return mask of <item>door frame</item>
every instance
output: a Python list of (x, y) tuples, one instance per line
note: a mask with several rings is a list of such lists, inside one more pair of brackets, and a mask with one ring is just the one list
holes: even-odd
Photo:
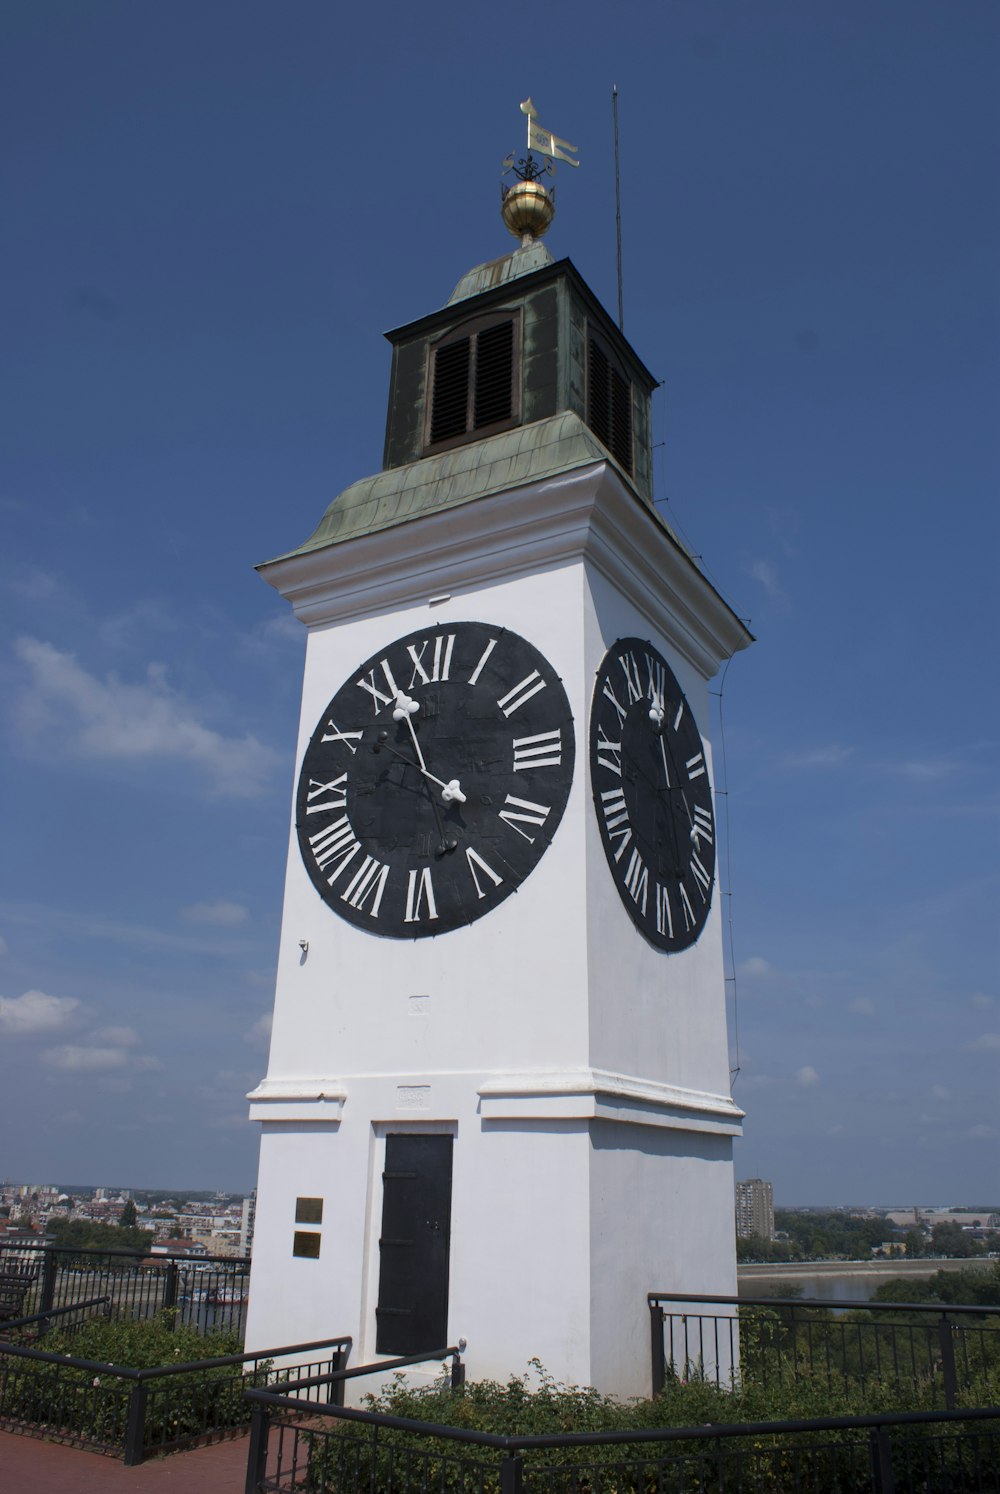
[[(399, 1119), (372, 1121), (369, 1142), (369, 1171), (366, 1208), (364, 1258), (361, 1299), (362, 1308), (358, 1339), (357, 1360), (362, 1363), (371, 1363), (394, 1356), (376, 1354), (375, 1347), (377, 1329), (376, 1310), (378, 1301), (381, 1265), (379, 1243), (382, 1222), (383, 1192), (382, 1174), (385, 1166), (386, 1138), (388, 1134), (449, 1135), (457, 1142), (459, 1128), (457, 1120), (437, 1120), (417, 1121), (408, 1117)], [(453, 1159), (452, 1176), (452, 1224), (454, 1220), (455, 1182), (456, 1170)], [(453, 1243), (455, 1233), (452, 1227), (449, 1237)]]

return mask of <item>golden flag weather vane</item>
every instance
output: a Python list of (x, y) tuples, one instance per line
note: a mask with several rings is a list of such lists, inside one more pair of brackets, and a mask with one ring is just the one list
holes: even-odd
[[(516, 163), (513, 153), (503, 161), (502, 176), (512, 172), (517, 179), (513, 186), (501, 185), (502, 217), (509, 231), (521, 239), (523, 247), (545, 233), (550, 225), (555, 211), (555, 188), (546, 188), (539, 179), (543, 175), (554, 175), (554, 161), (561, 161), (576, 168), (580, 163), (576, 158), (577, 147), (540, 125), (534, 102), (529, 98), (520, 103), (520, 111), (527, 116), (527, 154)], [(543, 157), (541, 162), (533, 155), (533, 151)]]
[(575, 158), (578, 147), (547, 130), (539, 123), (537, 110), (530, 97), (519, 104), (520, 109), (527, 117), (527, 147), (529, 152), (534, 149), (550, 159), (562, 161), (573, 167), (578, 167), (581, 163)]

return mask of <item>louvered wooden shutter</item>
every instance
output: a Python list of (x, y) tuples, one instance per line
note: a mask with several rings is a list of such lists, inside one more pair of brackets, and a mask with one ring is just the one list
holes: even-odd
[(431, 444), (465, 433), (467, 427), (469, 376), (471, 346), (469, 337), (465, 337), (437, 349), (434, 358), (433, 393), (430, 433)]
[(476, 364), (473, 427), (478, 429), (512, 417), (513, 321), (504, 321), (482, 331), (476, 339)]
[(428, 435), (429, 446), (452, 441), (511, 422), (515, 415), (514, 366), (516, 341), (514, 319), (509, 318), (491, 324), (438, 346), (433, 354), (431, 408)]
[(598, 437), (630, 476), (633, 469), (632, 391), (629, 382), (610, 361), (602, 346), (592, 336), (588, 341), (588, 424)]

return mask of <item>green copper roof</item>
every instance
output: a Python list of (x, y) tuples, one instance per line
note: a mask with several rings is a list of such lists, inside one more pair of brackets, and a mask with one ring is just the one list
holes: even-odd
[(520, 247), (507, 255), (493, 261), (476, 266), (465, 274), (456, 286), (447, 304), (452, 304), (503, 285), (512, 280), (550, 265), (555, 262), (547, 247), (539, 240), (535, 240), (528, 245)]
[(312, 536), (290, 554), (302, 554), (471, 502), (495, 492), (517, 487), (598, 462), (613, 462), (605, 448), (575, 413), (566, 412), (365, 478), (353, 484), (333, 500)]

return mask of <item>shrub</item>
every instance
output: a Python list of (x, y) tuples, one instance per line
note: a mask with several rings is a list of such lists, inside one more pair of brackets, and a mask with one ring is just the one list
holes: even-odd
[[(243, 1348), (236, 1334), (219, 1331), (203, 1337), (191, 1328), (171, 1327), (171, 1314), (160, 1314), (157, 1319), (140, 1322), (90, 1321), (72, 1332), (54, 1332), (44, 1340), (44, 1353), (64, 1356), (69, 1362), (53, 1362), (0, 1355), (0, 1421), (75, 1441), (113, 1448), (123, 1446), (133, 1381), (116, 1375), (115, 1369), (154, 1368), (240, 1354)], [(250, 1415), (242, 1399), (244, 1380), (240, 1365), (200, 1368), (148, 1382), (143, 1444), (149, 1447), (166, 1445), (247, 1424)], [(86, 1369), (70, 1361), (89, 1360), (107, 1368)]]

